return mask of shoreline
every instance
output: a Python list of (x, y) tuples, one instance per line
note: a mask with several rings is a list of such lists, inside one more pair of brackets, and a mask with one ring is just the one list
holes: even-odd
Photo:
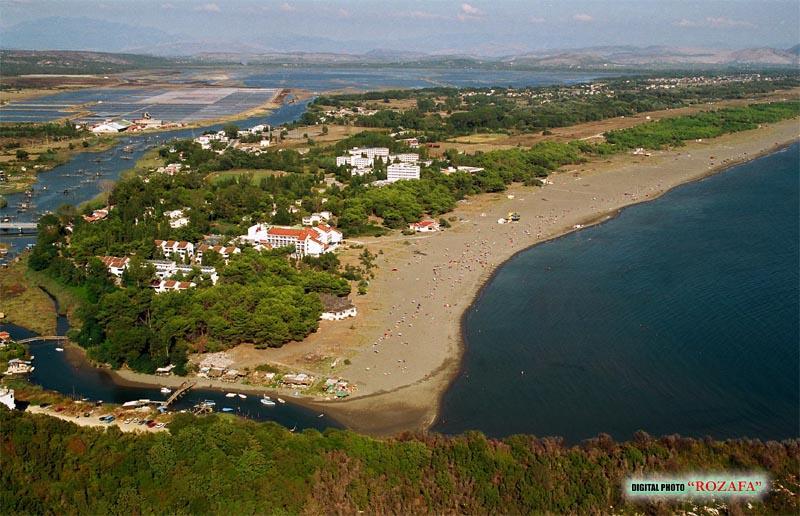
[(483, 282), (459, 318), (459, 331), (460, 347), (459, 366), (451, 377), (447, 388), (441, 392), (437, 404), (436, 415), (431, 423), (424, 430), (428, 430), (437, 423), (441, 415), (440, 408), (447, 392), (455, 381), (463, 372), (463, 359), (468, 343), (466, 336), (466, 319), (470, 310), (479, 300), (491, 282), (504, 266), (519, 255), (545, 243), (552, 242), (574, 233), (610, 222), (618, 217), (626, 210), (642, 204), (658, 200), (664, 195), (680, 187), (700, 181), (728, 171), (733, 168), (780, 151), (800, 142), (800, 133), (796, 138), (782, 143), (777, 143), (774, 147), (760, 151), (744, 159), (729, 162), (714, 168), (699, 176), (682, 182), (660, 192), (655, 196), (622, 206), (606, 213), (598, 213), (594, 220), (583, 223), (580, 228), (572, 228), (517, 251), (497, 266)]
[[(718, 154), (728, 143), (734, 143), (733, 155), (708, 167), (696, 168), (665, 185), (659, 183), (657, 191), (635, 198), (610, 208), (579, 217), (519, 247), (473, 279), (475, 286), (455, 321), (457, 328), (455, 339), (457, 353), (448, 357), (437, 367), (432, 368), (422, 377), (411, 383), (354, 396), (329, 407), (334, 416), (351, 429), (377, 435), (389, 435), (402, 431), (427, 430), (436, 424), (445, 395), (455, 378), (460, 374), (467, 343), (464, 330), (464, 321), (470, 309), (502, 266), (517, 255), (535, 246), (564, 236), (570, 233), (614, 219), (626, 208), (657, 199), (674, 188), (701, 180), (744, 163), (781, 150), (800, 140), (798, 120), (793, 119), (742, 133), (727, 135), (705, 142), (705, 150)], [(396, 405), (403, 396), (420, 390), (418, 386), (426, 383), (439, 383), (439, 386), (428, 385), (427, 404), (418, 402), (416, 407), (407, 409), (406, 414), (376, 423), (363, 421), (364, 414), (374, 414), (381, 407)], [(699, 146), (694, 142), (683, 147), (665, 151), (657, 151), (661, 161), (695, 151)], [(596, 168), (586, 177), (599, 178), (612, 171), (604, 170), (603, 163), (591, 162), (583, 165), (587, 168)], [(510, 195), (540, 193), (527, 188), (514, 185), (502, 194)], [(613, 163), (630, 159), (630, 155), (623, 155), (611, 160), (613, 169), (621, 167), (636, 167), (631, 163), (621, 164)], [(571, 170), (562, 170), (550, 176), (549, 180), (564, 179)], [(657, 169), (668, 172), (673, 167), (660, 163)], [(754, 139), (758, 150), (741, 153), (743, 147), (749, 151)], [(550, 187), (546, 186), (539, 191), (545, 195)]]
[[(222, 391), (267, 392), (289, 397), (291, 403), (323, 411), (339, 423), (358, 432), (380, 436), (430, 429), (438, 420), (446, 391), (461, 372), (466, 345), (464, 318), (502, 265), (523, 251), (581, 229), (612, 220), (628, 207), (656, 199), (676, 187), (703, 179), (791, 145), (800, 139), (800, 120), (794, 119), (665, 151), (654, 151), (652, 158), (626, 154), (566, 167), (548, 177), (548, 184), (541, 188), (510, 185), (504, 193), (476, 195), (460, 203), (446, 217), (456, 217), (452, 228), (430, 235), (372, 237), (361, 242), (374, 251), (381, 250), (376, 277), (367, 295), (355, 297), (360, 316), (347, 322), (322, 322), (320, 330), (303, 341), (253, 353), (259, 362), (302, 363), (302, 356), (314, 350), (352, 359), (351, 365), (321, 373), (348, 379), (360, 388), (345, 400), (330, 401), (309, 397), (296, 398), (279, 389), (207, 379), (198, 379), (198, 387)], [(141, 386), (178, 385), (187, 378), (171, 376), (166, 377), (106, 369), (117, 384)], [(429, 319), (414, 328), (399, 306), (406, 301), (417, 305), (426, 304), (422, 314), (409, 316)], [(521, 223), (497, 225), (497, 216), (512, 210), (522, 213)], [(425, 298), (417, 285), (435, 286)], [(408, 341), (399, 342), (401, 322)], [(503, 246), (489, 240), (509, 239), (510, 245)]]

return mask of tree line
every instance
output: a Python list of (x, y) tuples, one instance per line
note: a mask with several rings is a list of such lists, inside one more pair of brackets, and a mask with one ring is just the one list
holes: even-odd
[[(800, 486), (796, 477), (800, 466), (800, 440), (778, 442), (749, 439), (720, 441), (672, 436), (656, 438), (639, 431), (632, 441), (619, 443), (604, 435), (567, 447), (561, 439), (516, 435), (498, 441), (474, 432), (452, 437), (430, 434), (408, 434), (382, 441), (343, 430), (291, 432), (274, 423), (258, 423), (233, 417), (176, 414), (166, 432), (151, 434), (123, 433), (115, 426), (104, 429), (81, 427), (52, 417), (9, 411), (2, 407), (0, 411), (0, 445), (2, 452), (0, 511), (4, 514), (184, 514), (248, 514), (259, 513), (302, 514), (355, 514), (360, 512), (388, 514), (541, 514), (670, 513), (696, 511), (699, 505), (737, 515), (744, 512), (794, 514), (800, 511)], [(633, 502), (622, 495), (622, 483), (627, 476), (655, 474), (677, 475), (698, 471), (764, 473), (771, 479), (767, 495), (760, 499)]]

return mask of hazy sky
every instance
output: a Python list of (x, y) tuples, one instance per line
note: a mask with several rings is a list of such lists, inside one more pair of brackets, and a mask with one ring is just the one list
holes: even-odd
[[(267, 45), (272, 38), (322, 38), (306, 43), (318, 46), (317, 50), (336, 50), (365, 51), (375, 48), (426, 50), (433, 52), (462, 51), (493, 53), (549, 48), (563, 48), (605, 45), (659, 45), (737, 48), (759, 46), (787, 47), (800, 43), (800, 2), (796, 0), (585, 0), (573, 1), (499, 0), (484, 1), (418, 0), (389, 1), (367, 0), (195, 0), (114, 0), (96, 1), (74, 0), (0, 0), (0, 24), (6, 28), (21, 22), (46, 17), (83, 17), (159, 29), (183, 40), (215, 41), (221, 44), (254, 42)], [(344, 43), (341, 47), (327, 48), (326, 39)]]

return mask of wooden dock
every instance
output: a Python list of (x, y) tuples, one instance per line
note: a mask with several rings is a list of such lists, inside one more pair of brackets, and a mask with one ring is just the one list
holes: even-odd
[(23, 233), (37, 233), (38, 222), (0, 222), (0, 231), (5, 233), (14, 232), (22, 234)]
[(162, 405), (164, 408), (168, 407), (187, 392), (196, 385), (196, 381), (187, 380), (182, 383), (170, 396)]
[(28, 343), (40, 341), (65, 341), (69, 338), (65, 336), (39, 336), (18, 340), (14, 341), (19, 344), (23, 344)]

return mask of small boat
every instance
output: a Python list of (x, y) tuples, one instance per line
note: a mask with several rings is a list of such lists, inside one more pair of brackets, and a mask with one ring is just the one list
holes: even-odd
[(286, 403), (285, 400), (279, 397), (278, 396), (277, 400), (279, 403), (284, 404)]
[(248, 397), (244, 394), (240, 393), (239, 392), (238, 397), (242, 399), (246, 399)]
[(264, 395), (264, 396), (260, 401), (263, 405), (268, 406), (274, 406), (276, 405), (274, 401), (271, 400), (268, 396)]
[(224, 407), (223, 409), (222, 407), (222, 412), (231, 412), (235, 409), (228, 407)]
[(205, 405), (211, 407), (215, 406), (217, 404), (212, 400), (204, 400), (203, 403)]
[(64, 349), (60, 347), (56, 347), (55, 350), (55, 351), (59, 352), (63, 352), (64, 350)]
[(320, 418), (324, 417), (324, 413), (323, 415), (322, 413), (317, 416), (319, 418)]
[(170, 388), (166, 387), (162, 387), (160, 390), (160, 392), (164, 394), (168, 394), (172, 392), (172, 391)]
[(228, 398), (232, 398), (236, 396), (236, 393), (230, 392), (225, 395)]

